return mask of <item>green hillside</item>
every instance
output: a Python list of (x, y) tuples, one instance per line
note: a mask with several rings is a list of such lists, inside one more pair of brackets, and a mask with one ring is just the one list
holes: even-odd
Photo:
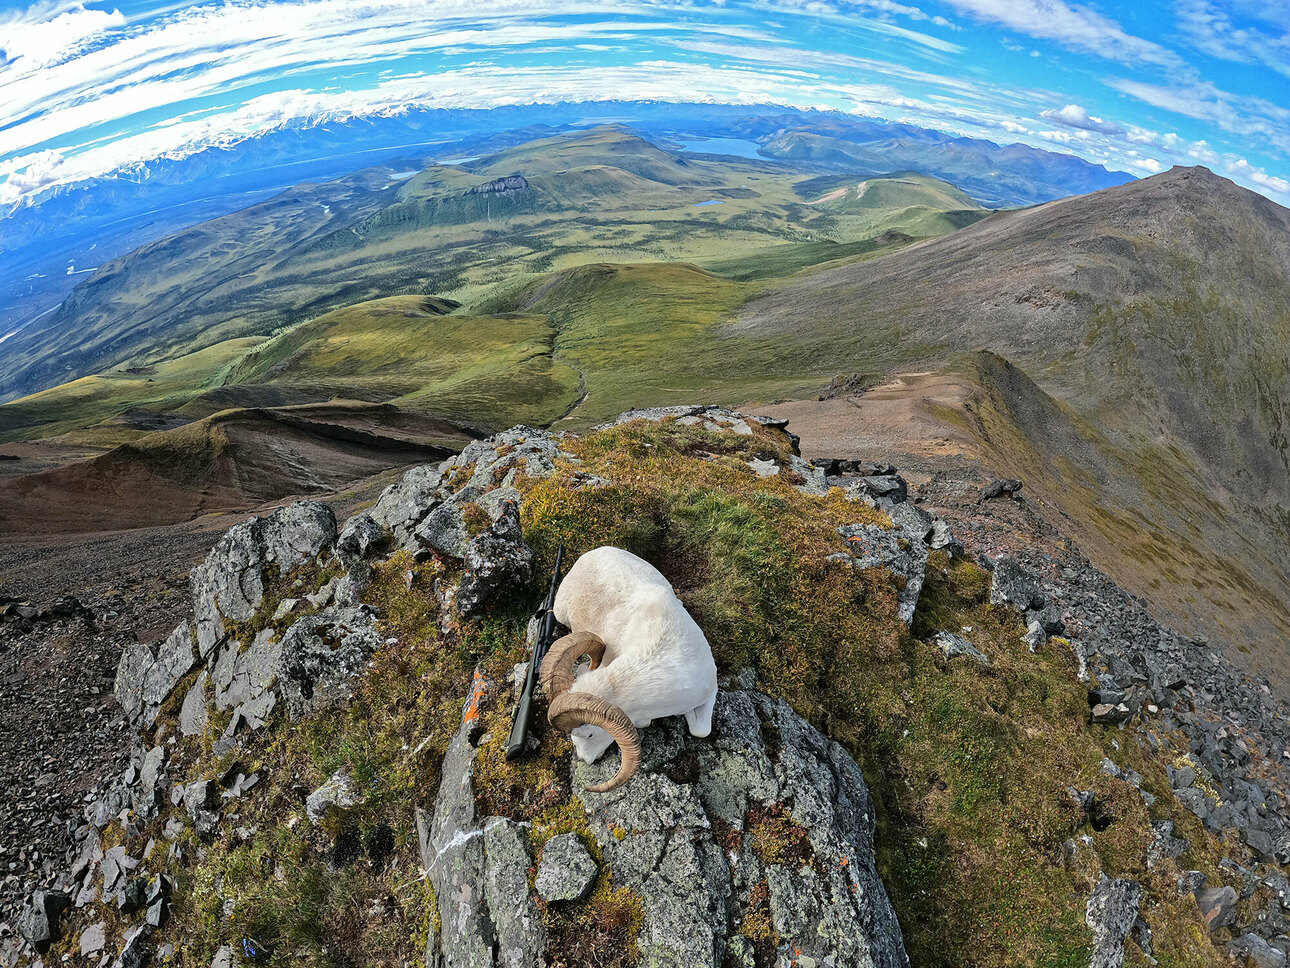
[(496, 177), (518, 172), (524, 174), (556, 173), (588, 166), (599, 166), (617, 168), (647, 180), (669, 185), (713, 186), (722, 184), (719, 170), (708, 164), (693, 164), (642, 141), (629, 128), (610, 125), (596, 128), (587, 132), (544, 139), (518, 146), (466, 165), (475, 172)]
[[(894, 194), (901, 208), (827, 211), (805, 203), (795, 187), (810, 176), (789, 166), (734, 160), (680, 159), (619, 127), (603, 127), (531, 142), (461, 166), (433, 166), (404, 182), (391, 181), (385, 169), (373, 169), (324, 185), (302, 186), (253, 207), (176, 234), (105, 265), (75, 291), (60, 310), (8, 340), (0, 357), (0, 392), (15, 396), (118, 367), (172, 360), (231, 340), (270, 336), (339, 308), (395, 295), (436, 295), (467, 303), (549, 273), (588, 264), (725, 260), (797, 243), (853, 245), (890, 230), (920, 237), (949, 230), (962, 221), (952, 213), (943, 218)], [(957, 213), (962, 204), (947, 191), (942, 200)]]

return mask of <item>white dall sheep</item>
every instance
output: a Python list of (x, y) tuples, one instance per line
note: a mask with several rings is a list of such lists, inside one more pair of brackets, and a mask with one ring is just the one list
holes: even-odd
[[(548, 720), (559, 729), (570, 733), (578, 755), (586, 763), (594, 762), (615, 741), (622, 752), (620, 770), (612, 780), (588, 790), (605, 793), (628, 781), (640, 765), (641, 744), (638, 729), (661, 717), (684, 714), (692, 736), (708, 736), (717, 690), (715, 663), (706, 637), (674, 593), (670, 583), (649, 563), (625, 550), (603, 546), (585, 553), (574, 563), (557, 592), (553, 610), (556, 618), (572, 632), (553, 644), (541, 667), (541, 680), (550, 701)], [(583, 654), (591, 657), (590, 669), (574, 679), (573, 666)]]

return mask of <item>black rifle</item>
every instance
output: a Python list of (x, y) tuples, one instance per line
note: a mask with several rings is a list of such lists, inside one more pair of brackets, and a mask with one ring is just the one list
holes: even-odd
[(562, 566), (563, 545), (562, 541), (558, 547), (553, 576), (548, 594), (539, 613), (539, 624), (523, 689), (515, 711), (512, 729), (506, 744), (506, 759), (511, 762), (525, 752), (531, 716), (533, 696), (542, 662), (555, 637), (556, 623), (553, 609)]

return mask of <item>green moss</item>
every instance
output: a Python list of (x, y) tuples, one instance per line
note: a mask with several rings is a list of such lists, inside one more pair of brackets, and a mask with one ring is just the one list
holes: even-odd
[(793, 819), (782, 804), (773, 804), (768, 807), (753, 807), (749, 812), (745, 842), (764, 863), (786, 865), (796, 869), (811, 862), (815, 858), (808, 831)]
[(770, 906), (769, 887), (767, 881), (763, 879), (754, 884), (749, 891), (748, 901), (737, 922), (733, 933), (747, 938), (753, 947), (756, 968), (770, 968), (778, 964), (777, 953), (783, 939), (776, 930)]
[(532, 820), (555, 805), (567, 802), (570, 794), (569, 763), (572, 745), (564, 736), (535, 718), (533, 731), (540, 739), (540, 747), (531, 754), (512, 762), (505, 760), (506, 744), (511, 729), (513, 704), (508, 702), (505, 707), (486, 710), (481, 715), (481, 725), (488, 739), (478, 747), (474, 776), (476, 800), (482, 816), (503, 816), (522, 821)]

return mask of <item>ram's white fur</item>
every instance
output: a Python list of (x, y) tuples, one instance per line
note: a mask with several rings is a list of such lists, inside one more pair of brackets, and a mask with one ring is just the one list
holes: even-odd
[[(708, 736), (717, 689), (716, 668), (706, 637), (675, 594), (668, 580), (648, 562), (620, 548), (602, 547), (583, 554), (570, 569), (557, 592), (554, 608), (555, 618), (575, 632), (586, 631), (598, 636), (607, 646), (599, 668), (581, 672), (570, 691), (592, 693), (621, 708), (637, 727), (648, 726), (654, 718), (684, 714), (692, 736)], [(594, 762), (614, 741), (601, 726), (582, 725), (571, 733), (578, 756), (587, 763)]]

